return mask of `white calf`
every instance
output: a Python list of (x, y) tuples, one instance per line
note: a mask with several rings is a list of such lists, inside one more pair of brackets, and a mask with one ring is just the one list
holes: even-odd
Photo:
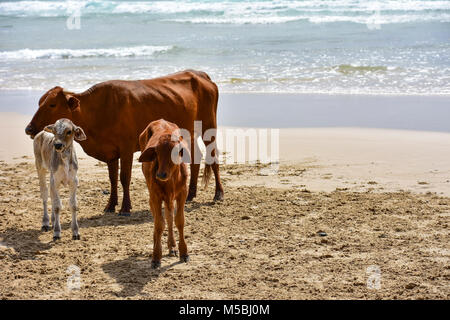
[(50, 230), (49, 218), (47, 210), (48, 191), (46, 180), (46, 172), (50, 171), (50, 195), (52, 203), (52, 214), (51, 218), (54, 233), (53, 240), (57, 240), (61, 237), (60, 214), (62, 207), (58, 191), (61, 184), (69, 187), (70, 195), (69, 203), (72, 216), (72, 221), (71, 225), (73, 238), (75, 240), (79, 240), (80, 236), (78, 232), (76, 191), (78, 183), (77, 173), (78, 165), (76, 154), (73, 144), (74, 139), (81, 141), (85, 140), (86, 136), (83, 130), (67, 119), (59, 119), (55, 124), (47, 126), (44, 130), (35, 136), (34, 141), (34, 147), (35, 161), (39, 179), (40, 188), (44, 211), (42, 223), (42, 230), (46, 231)]

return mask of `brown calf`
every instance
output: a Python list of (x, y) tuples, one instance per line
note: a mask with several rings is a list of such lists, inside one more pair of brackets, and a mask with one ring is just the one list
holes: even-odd
[(180, 256), (180, 261), (184, 262), (188, 262), (189, 258), (186, 243), (184, 237), (184, 207), (188, 192), (187, 183), (187, 178), (188, 174), (186, 165), (183, 160), (189, 162), (190, 156), (187, 143), (180, 137), (179, 127), (175, 124), (162, 119), (151, 122), (141, 134), (139, 138), (141, 153), (139, 160), (142, 164), (142, 168), (146, 181), (150, 196), (150, 207), (154, 220), (154, 240), (152, 260), (152, 268), (159, 268), (162, 254), (161, 241), (161, 237), (165, 227), (165, 222), (162, 213), (162, 204), (164, 201), (165, 211), (165, 217), (168, 227), (168, 243), (169, 255), (177, 255), (175, 249), (176, 244), (173, 233), (173, 221), (174, 201), (176, 201), (176, 206), (175, 223), (179, 233), (179, 243), (178, 247)]

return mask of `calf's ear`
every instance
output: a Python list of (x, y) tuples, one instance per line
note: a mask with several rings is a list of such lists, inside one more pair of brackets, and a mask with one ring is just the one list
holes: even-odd
[(75, 135), (74, 136), (75, 140), (79, 141), (83, 141), (87, 139), (87, 138), (82, 128), (80, 127), (76, 127), (74, 131)]
[(151, 131), (151, 126), (147, 126), (147, 128), (141, 133), (139, 137), (139, 141), (140, 149), (143, 150), (145, 149), (149, 141), (153, 134), (152, 129)]
[(153, 161), (156, 157), (156, 154), (155, 147), (148, 147), (142, 152), (138, 160), (140, 162), (149, 162)]
[(190, 163), (191, 161), (191, 155), (189, 149), (189, 147), (185, 141), (186, 140), (182, 140), (180, 143), (180, 152), (179, 152), (181, 159), (182, 157), (182, 162), (186, 163)]
[(54, 133), (54, 130), (55, 128), (53, 124), (51, 125), (46, 125), (48, 126), (44, 127), (44, 131), (52, 133)]

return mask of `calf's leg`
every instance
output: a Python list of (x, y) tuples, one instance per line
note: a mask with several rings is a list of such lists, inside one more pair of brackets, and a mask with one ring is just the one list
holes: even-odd
[(123, 189), (123, 197), (122, 206), (119, 215), (125, 216), (129, 216), (132, 208), (131, 203), (129, 189), (131, 178), (132, 169), (133, 153), (132, 152), (121, 155), (120, 162), (121, 167), (120, 170), (120, 179)]
[(80, 240), (79, 229), (78, 223), (77, 220), (77, 205), (76, 192), (78, 184), (78, 179), (75, 177), (72, 181), (69, 186), (69, 194), (70, 192), (69, 204), (72, 216), (71, 226), (72, 232), (72, 239), (75, 240)]
[(58, 191), (59, 186), (59, 182), (54, 179), (53, 175), (51, 175), (50, 182), (50, 194), (52, 202), (52, 214), (53, 232), (54, 230), (53, 237), (53, 241), (57, 240), (61, 238), (60, 212), (62, 207)]
[(150, 207), (153, 215), (154, 221), (154, 227), (153, 242), (154, 240), (153, 249), (151, 267), (154, 269), (160, 267), (160, 263), (162, 255), (161, 239), (164, 229), (165, 225), (164, 218), (162, 215), (162, 201), (154, 201), (150, 200)]
[(173, 232), (173, 219), (174, 221), (173, 212), (173, 203), (165, 203), (165, 216), (168, 227), (168, 242), (169, 256), (176, 256), (177, 253), (175, 249), (176, 245)]
[(41, 196), (43, 203), (43, 213), (42, 226), (41, 230), (44, 231), (49, 231), (50, 229), (50, 221), (48, 213), (48, 208), (47, 204), (48, 200), (48, 190), (46, 180), (46, 170), (41, 168), (38, 172), (40, 191)]
[(117, 159), (107, 163), (108, 167), (109, 176), (111, 187), (110, 193), (110, 197), (107, 205), (104, 210), (104, 212), (108, 212), (111, 213), (115, 212), (115, 207), (118, 203), (118, 197), (117, 193), (118, 179), (119, 160)]
[(179, 236), (179, 249), (180, 261), (184, 262), (188, 262), (189, 261), (189, 257), (187, 247), (184, 236), (184, 225), (185, 221), (184, 214), (184, 208), (186, 197), (185, 195), (182, 195), (177, 198), (177, 208), (175, 218), (175, 223), (178, 230)]

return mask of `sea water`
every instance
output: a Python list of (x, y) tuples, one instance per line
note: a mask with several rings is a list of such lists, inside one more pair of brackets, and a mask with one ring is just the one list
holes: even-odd
[(172, 1), (0, 1), (0, 90), (46, 90), (57, 85), (73, 91), (85, 90), (96, 83), (112, 79), (142, 79), (155, 77), (190, 68), (206, 71), (217, 84), (222, 92), (409, 94), (435, 95), (450, 94), (450, 1), (408, 0), (276, 1), (251, 0), (247, 1), (192, 0)]

